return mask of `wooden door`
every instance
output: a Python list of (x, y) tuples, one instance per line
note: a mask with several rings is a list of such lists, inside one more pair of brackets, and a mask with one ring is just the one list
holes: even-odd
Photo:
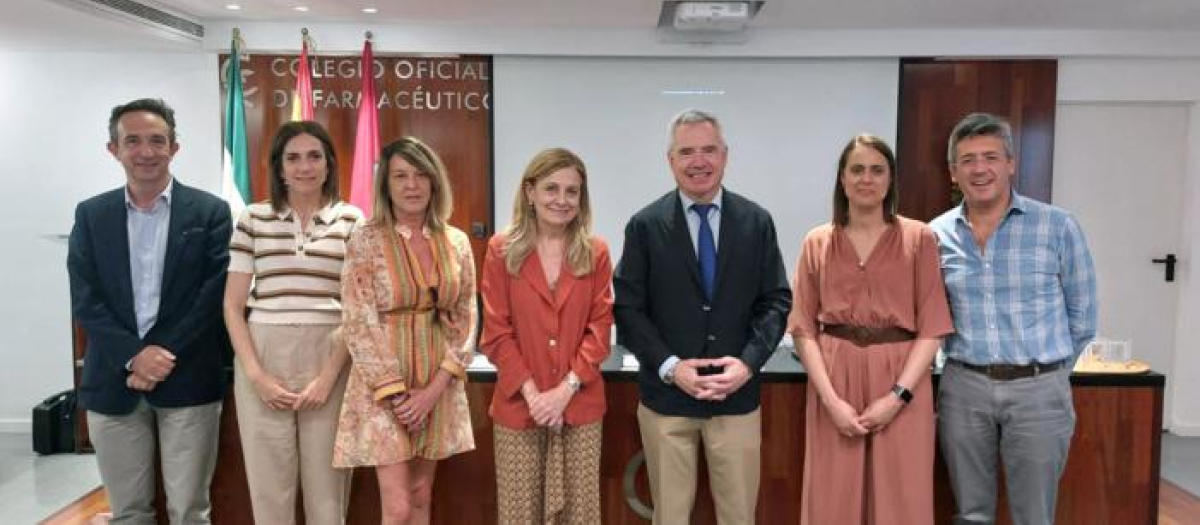
[(974, 112), (988, 112), (1007, 118), (1011, 122), (1018, 156), (1017, 189), (1021, 194), (1050, 203), (1053, 158), (1057, 65), (1056, 60), (975, 60), (902, 59), (901, 64), (899, 114), (897, 140), (898, 181), (900, 190), (899, 211), (902, 215), (924, 221), (931, 220), (957, 203), (947, 164), (947, 140), (954, 125), (965, 116)]

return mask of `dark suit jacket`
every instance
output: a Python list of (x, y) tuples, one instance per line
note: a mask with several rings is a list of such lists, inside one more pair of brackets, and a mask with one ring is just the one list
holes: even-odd
[[(745, 414), (759, 407), (759, 370), (773, 353), (785, 331), (791, 296), (770, 213), (752, 202), (725, 189), (722, 200), (715, 291), (711, 305), (704, 295), (696, 255), (677, 191), (670, 192), (634, 215), (626, 227), (623, 253), (614, 277), (616, 318), (619, 341), (639, 358), (640, 368), (638, 377), (642, 403), (659, 414), (694, 417)], [(658, 368), (671, 354), (683, 358), (737, 356), (754, 372), (749, 382), (722, 402), (696, 400), (675, 386), (665, 384), (658, 375)]]
[[(84, 408), (111, 416), (131, 413), (143, 395), (154, 406), (169, 407), (193, 406), (217, 401), (224, 396), (223, 356), (228, 343), (222, 320), (222, 305), (231, 231), (231, 212), (227, 203), (210, 194), (174, 181), (157, 321), (144, 338), (139, 338), (133, 301), (124, 187), (90, 198), (77, 206), (69, 243), (68, 263), (73, 313), (86, 332), (87, 346), (79, 398)], [(126, 363), (147, 345), (159, 344), (177, 356), (174, 371), (152, 391), (144, 394), (126, 387)]]

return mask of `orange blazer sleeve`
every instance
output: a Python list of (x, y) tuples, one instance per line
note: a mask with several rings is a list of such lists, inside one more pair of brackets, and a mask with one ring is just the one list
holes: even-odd
[(612, 280), (613, 268), (607, 245), (597, 237), (593, 242), (593, 270), (590, 276), (592, 287), (592, 295), (588, 320), (579, 349), (572, 359), (570, 367), (585, 387), (592, 382), (603, 380), (599, 368), (610, 352), (611, 328), (614, 322), (612, 310), (613, 304)]
[(480, 344), (481, 351), (497, 369), (496, 394), (504, 398), (509, 398), (519, 395), (521, 385), (533, 376), (519, 349), (512, 320), (512, 307), (509, 294), (509, 285), (512, 278), (507, 271), (503, 252), (504, 236), (498, 235), (490, 239), (485, 257), (480, 287), (483, 304), (483, 332)]

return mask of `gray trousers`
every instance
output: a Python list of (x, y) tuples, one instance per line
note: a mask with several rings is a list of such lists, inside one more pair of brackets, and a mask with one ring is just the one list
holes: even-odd
[(107, 491), (113, 515), (110, 525), (152, 525), (157, 523), (153, 503), (155, 492), (155, 450), (161, 448), (161, 461), (168, 514), (171, 525), (206, 525), (210, 523), (209, 485), (216, 465), (221, 403), (217, 402), (198, 406), (177, 408), (157, 408), (142, 400), (133, 412), (127, 415), (113, 416), (87, 411), (89, 436), (94, 447), (102, 481)]
[(938, 407), (938, 431), (943, 457), (948, 467), (950, 483), (957, 502), (956, 524), (990, 524), (995, 521), (998, 465), (1003, 466), (1010, 509), (1014, 525), (1049, 525), (1054, 523), (1058, 483), (1064, 469), (1075, 424), (1075, 417), (1069, 381), (1070, 369), (1063, 369), (1033, 377), (1007, 381), (997, 381), (948, 361), (940, 380)]

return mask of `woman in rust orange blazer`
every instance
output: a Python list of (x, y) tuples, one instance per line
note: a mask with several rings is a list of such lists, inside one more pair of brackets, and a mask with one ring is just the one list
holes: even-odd
[(500, 524), (557, 523), (600, 524), (599, 477), (602, 419), (606, 406), (603, 380), (598, 366), (608, 356), (612, 322), (611, 261), (606, 243), (591, 235), (591, 212), (588, 196), (586, 170), (581, 160), (568, 150), (555, 148), (540, 152), (528, 164), (515, 197), (512, 221), (505, 231), (491, 238), (485, 258), (481, 287), (485, 320), (480, 348), (497, 369), (498, 376), (490, 410), (493, 420)]

